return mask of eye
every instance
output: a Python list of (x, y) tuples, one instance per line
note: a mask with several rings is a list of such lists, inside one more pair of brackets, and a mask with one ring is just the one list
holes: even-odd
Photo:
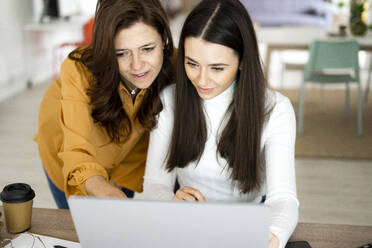
[(119, 57), (127, 57), (129, 55), (129, 51), (123, 50), (118, 50), (120, 51), (116, 51), (116, 56)]
[(189, 61), (185, 63), (187, 64), (187, 65), (192, 68), (196, 68), (198, 65), (195, 63)]
[(221, 67), (212, 67), (212, 71), (213, 70), (217, 72), (224, 71), (225, 68)]
[(150, 47), (146, 47), (142, 48), (142, 51), (146, 53), (148, 53), (154, 50), (156, 46), (148, 46)]

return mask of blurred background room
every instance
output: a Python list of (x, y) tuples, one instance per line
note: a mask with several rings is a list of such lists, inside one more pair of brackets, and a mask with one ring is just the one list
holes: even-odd
[[(370, 89), (372, 69), (372, 0), (241, 0), (249, 12), (255, 24), (263, 64), (267, 81), (269, 87), (279, 91), (290, 98), (298, 116), (299, 91), (306, 92), (303, 98), (303, 128), (296, 141), (296, 168), (297, 188), (300, 205), (300, 222), (366, 225), (372, 225), (372, 94)], [(58, 75), (61, 62), (75, 47), (89, 43), (94, 12), (96, 4), (96, 0), (0, 0), (0, 182), (0, 189), (9, 183), (22, 182), (30, 184), (35, 191), (34, 207), (45, 208), (56, 208), (46, 180), (36, 143), (32, 140), (37, 130), (37, 119), (40, 101), (47, 88)], [(190, 9), (197, 4), (200, 0), (161, 0), (168, 13), (176, 47), (183, 22)], [(334, 42), (355, 40), (358, 45), (358, 62), (353, 64), (349, 56), (345, 59), (340, 58), (347, 53), (346, 49), (339, 49), (336, 55), (331, 55), (332, 45), (321, 54), (317, 54), (315, 48), (310, 52), (309, 47), (316, 39)], [(329, 57), (350, 63), (336, 68), (313, 67), (317, 57), (329, 53)], [(324, 76), (351, 77), (355, 82), (335, 84), (320, 80)], [(303, 72), (316, 74), (321, 83), (306, 82), (308, 74)]]

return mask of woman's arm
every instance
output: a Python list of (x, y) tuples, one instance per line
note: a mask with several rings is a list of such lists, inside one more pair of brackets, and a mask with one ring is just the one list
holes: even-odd
[(266, 126), (264, 130), (264, 137), (266, 168), (266, 180), (267, 194), (265, 204), (270, 206), (271, 212), (270, 232), (276, 236), (280, 240), (279, 248), (284, 247), (290, 236), (296, 227), (298, 219), (298, 202), (296, 190), (294, 152), (295, 147), (296, 125), (295, 115), (290, 101), (285, 97), (277, 93), (276, 96), (277, 101)]
[(91, 195), (113, 197), (111, 196), (125, 197), (125, 193), (119, 192), (118, 188), (109, 183), (109, 176), (105, 168), (96, 159), (97, 147), (94, 143), (94, 134), (93, 129), (95, 124), (90, 114), (91, 111), (90, 100), (85, 91), (89, 85), (87, 69), (77, 62), (70, 59), (66, 59), (61, 66), (61, 104), (60, 123), (63, 131), (64, 141), (62, 149), (58, 154), (63, 163), (64, 187), (66, 196), (73, 195)]
[(86, 180), (84, 185), (87, 193), (89, 195), (97, 197), (109, 197), (126, 198), (126, 196), (120, 188), (120, 187), (116, 185), (112, 182), (108, 182), (103, 176), (95, 176), (91, 177)]

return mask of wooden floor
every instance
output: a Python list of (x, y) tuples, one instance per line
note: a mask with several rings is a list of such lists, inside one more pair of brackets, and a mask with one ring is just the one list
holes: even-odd
[[(372, 161), (351, 161), (307, 159), (296, 159), (296, 165), (297, 187), (300, 204), (300, 222), (306, 222), (372, 225)], [(32, 185), (36, 193), (34, 207), (52, 208), (56, 207), (48, 187), (39, 157), (36, 144), (32, 140), (36, 132), (38, 108), (43, 94), (47, 88), (48, 84), (40, 84), (15, 96), (0, 104), (0, 184), (1, 190), (7, 183), (24, 182)]]

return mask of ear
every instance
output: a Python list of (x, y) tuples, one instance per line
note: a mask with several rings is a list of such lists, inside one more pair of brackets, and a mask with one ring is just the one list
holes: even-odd
[(240, 60), (238, 70), (242, 70), (243, 66), (243, 62), (241, 61)]

